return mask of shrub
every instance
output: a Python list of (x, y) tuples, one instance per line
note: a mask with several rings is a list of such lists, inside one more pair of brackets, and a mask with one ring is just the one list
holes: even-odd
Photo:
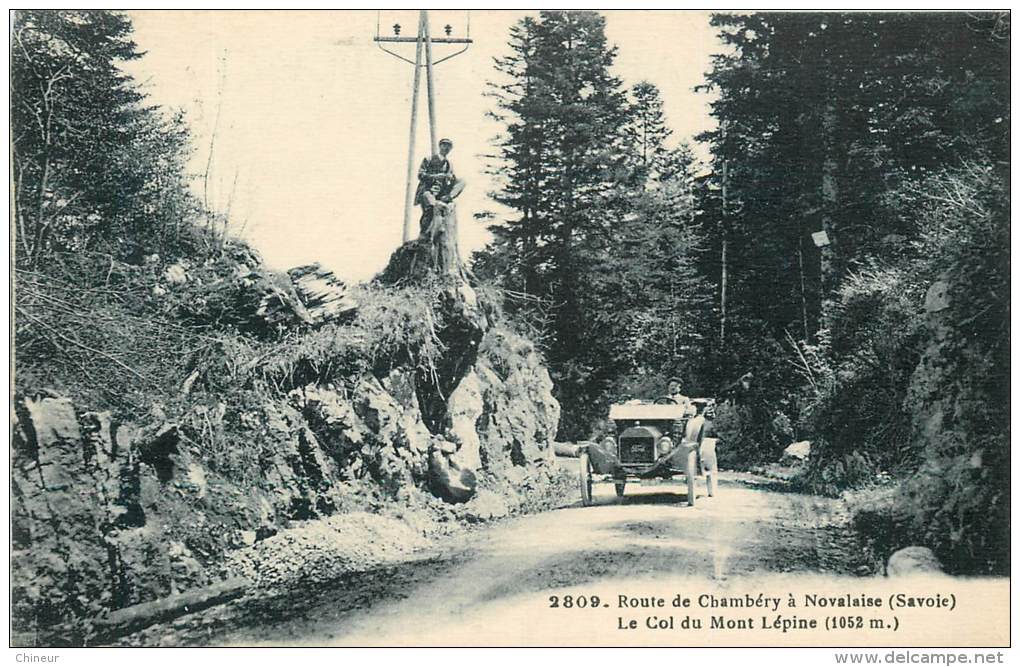
[(789, 341), (794, 350), (790, 359), (806, 382), (800, 394), (800, 428), (815, 440), (809, 470), (804, 479), (809, 488), (830, 493), (868, 481), (864, 471), (913, 470), (919, 462), (919, 453), (909, 440), (910, 416), (903, 405), (908, 381), (919, 356), (920, 320), (917, 312), (920, 290), (912, 275), (903, 269), (876, 266), (847, 275), (833, 305), (831, 330), (821, 332), (814, 345)]
[(720, 465), (732, 469), (746, 469), (753, 465), (778, 459), (780, 453), (794, 438), (790, 420), (773, 401), (768, 400), (763, 393), (755, 391), (742, 397), (738, 402), (724, 401), (717, 406), (714, 429), (722, 444), (719, 450)]

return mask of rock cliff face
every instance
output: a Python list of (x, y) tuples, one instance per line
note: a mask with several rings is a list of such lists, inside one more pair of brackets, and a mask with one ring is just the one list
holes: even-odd
[[(217, 335), (201, 338), (203, 355), (179, 359), (180, 368), (150, 368), (150, 374), (164, 373), (170, 391), (140, 397), (147, 406), (132, 408), (130, 421), (90, 409), (44, 387), (19, 384), (12, 447), (13, 598), (15, 631), (30, 633), (60, 626), (49, 641), (87, 642), (94, 621), (107, 612), (241, 574), (258, 586), (283, 583), (288, 577), (350, 566), (349, 553), (320, 558), (331, 549), (376, 552), (383, 561), (413, 547), (406, 533), (422, 537), (457, 522), (487, 521), (541, 502), (559, 480), (551, 456), (560, 413), (548, 374), (531, 343), (510, 331), (476, 291), (453, 246), (413, 242), (399, 248), (375, 284), (351, 289), (316, 264), (276, 274), (243, 245), (229, 245), (218, 259), (193, 266), (182, 260), (158, 271), (158, 255), (126, 272), (125, 284), (152, 292), (138, 307)], [(387, 551), (385, 535), (396, 536), (403, 546)], [(133, 330), (107, 341), (130, 343)], [(60, 368), (41, 376), (62, 379)], [(331, 534), (324, 549), (314, 541)]]
[[(530, 342), (496, 326), (483, 336), (474, 361), (447, 399), (440, 423), (427, 427), (414, 371), (396, 367), (380, 377), (369, 373), (329, 385), (308, 385), (277, 396), (252, 392), (242, 401), (194, 403), (172, 422), (157, 408), (145, 423), (120, 423), (108, 413), (89, 413), (65, 397), (46, 392), (17, 396), (13, 446), (13, 580), (16, 624), (44, 627), (84, 618), (210, 582), (230, 574), (231, 552), (272, 536), (292, 522), (363, 510), (386, 504), (438, 504), (439, 510), (467, 520), (486, 520), (527, 505), (529, 492), (548, 480), (559, 411), (548, 374)], [(245, 473), (228, 478), (216, 470), (224, 456)], [(88, 626), (76, 625), (87, 636)]]

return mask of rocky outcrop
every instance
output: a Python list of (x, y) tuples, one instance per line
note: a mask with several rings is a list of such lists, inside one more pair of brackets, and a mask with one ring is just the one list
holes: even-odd
[[(109, 500), (104, 492), (109, 482), (99, 461), (107, 452), (90, 451), (96, 442), (85, 439), (73, 405), (69, 400), (49, 395), (38, 395), (21, 400), (16, 404), (12, 459), (12, 605), (16, 615), (30, 604), (30, 611), (45, 625), (62, 622), (67, 614), (87, 614), (96, 606), (111, 603), (113, 589), (108, 585), (109, 558), (101, 530), (106, 521), (104, 506)], [(48, 584), (58, 578), (63, 585), (59, 588)], [(31, 554), (24, 553), (30, 546)]]
[(229, 324), (244, 332), (263, 338), (271, 338), (295, 327), (318, 328), (328, 323), (348, 320), (356, 314), (358, 305), (345, 284), (330, 271), (316, 263), (293, 268), (285, 272), (272, 271), (261, 265), (258, 256), (240, 255), (234, 259), (227, 252), (221, 259), (194, 266), (182, 259), (170, 265), (161, 273), (153, 290), (154, 296), (175, 303), (178, 314), (187, 321)]
[[(108, 413), (86, 413), (65, 397), (49, 393), (17, 396), (12, 481), (13, 560), (15, 617), (51, 627), (215, 583), (231, 575), (250, 575), (253, 560), (231, 555), (238, 549), (259, 549), (266, 540), (294, 543), (293, 523), (338, 516), (383, 502), (427, 506), (430, 493), (451, 515), (469, 523), (496, 519), (526, 505), (553, 478), (549, 463), (560, 409), (551, 394), (552, 384), (532, 344), (498, 326), (483, 337), (474, 361), (451, 392), (435, 432), (425, 422), (416, 372), (396, 367), (380, 377), (367, 373), (332, 384), (311, 384), (277, 397), (246, 391), (226, 402), (198, 398), (171, 421), (160, 408), (134, 423), (120, 422)], [(68, 636), (69, 643), (79, 643), (90, 632), (86, 623)], [(282, 571), (253, 578), (280, 581), (292, 575)], [(319, 568), (344, 561), (338, 556)]]
[[(227, 545), (188, 535), (187, 530), (203, 527), (202, 534), (215, 535), (225, 515), (203, 511), (204, 502), (229, 502), (209, 486), (217, 484), (194, 457), (175, 426), (138, 430), (116, 422), (107, 413), (79, 413), (68, 399), (46, 394), (17, 397), (13, 445), (12, 506), (12, 567), (17, 574), (12, 592), (16, 618), (22, 613), (44, 627), (79, 619), (208, 583), (213, 576), (207, 568)], [(233, 512), (228, 521), (243, 517), (248, 508), (228, 506)], [(73, 631), (65, 640), (75, 643)]]
[(408, 350), (409, 358), (418, 359), (414, 377), (414, 388), (424, 426), (437, 438), (428, 454), (429, 486), (435, 494), (450, 502), (465, 502), (474, 495), (477, 485), (477, 475), (481, 465), (481, 447), (476, 428), (484, 410), (481, 385), (474, 370), (478, 362), (480, 345), (492, 326), (490, 315), (492, 308), (479, 297), (459, 256), (457, 246), (455, 206), (444, 212), (437, 210), (428, 236), (404, 244), (393, 253), (387, 266), (376, 279), (377, 284), (392, 286), (421, 285), (431, 297), (429, 312), (438, 351)]
[(438, 434), (443, 430), (447, 418), (449, 398), (475, 364), (481, 342), (490, 325), (486, 310), (472, 287), (467, 282), (451, 282), (444, 280), (439, 287), (433, 308), (439, 325), (435, 333), (442, 351), (429, 359), (429, 363), (418, 365), (415, 382), (423, 419), (430, 431)]
[(481, 444), (480, 452), (483, 465), (490, 469), (503, 470), (510, 465), (522, 467), (545, 464), (553, 459), (553, 445), (559, 421), (560, 405), (552, 396), (553, 384), (541, 357), (530, 341), (503, 328), (496, 328), (483, 342), (477, 369), (483, 409), (476, 422)]
[(920, 358), (912, 373), (902, 408), (912, 420), (911, 445), (921, 453), (921, 466), (903, 485), (903, 506), (910, 508), (910, 541), (928, 545), (953, 573), (1008, 574), (1011, 557), (1009, 539), (1011, 469), (1009, 419), (1010, 371), (1009, 317), (1008, 279), (1009, 254), (987, 239), (1006, 237), (1009, 223), (989, 215), (987, 233), (999, 235), (983, 237), (981, 249), (996, 252), (976, 262), (973, 248), (961, 251), (957, 263), (950, 265), (928, 289), (924, 303), (925, 316)]
[(256, 314), (259, 320), (270, 328), (291, 326), (302, 324), (315, 327), (352, 316), (358, 309), (357, 301), (348, 294), (347, 286), (330, 271), (321, 267), (318, 263), (291, 268), (286, 273), (272, 274), (258, 269), (241, 277), (241, 283), (255, 291), (258, 297)]
[(448, 400), (446, 437), (456, 445), (455, 458), (459, 466), (475, 470), (482, 468), (481, 453), (481, 441), (478, 431), (478, 423), (485, 411), (485, 406), (481, 383), (477, 370), (472, 370), (462, 380)]
[(358, 307), (357, 301), (348, 294), (347, 286), (330, 271), (321, 267), (318, 263), (288, 269), (287, 274), (312, 325), (318, 325), (342, 319), (354, 313)]

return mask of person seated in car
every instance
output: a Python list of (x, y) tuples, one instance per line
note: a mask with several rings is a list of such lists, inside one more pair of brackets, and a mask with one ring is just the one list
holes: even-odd
[(684, 415), (690, 417), (696, 415), (696, 409), (688, 396), (684, 395), (681, 391), (681, 379), (675, 376), (670, 378), (668, 384), (667, 395), (673, 399), (675, 403), (684, 407)]

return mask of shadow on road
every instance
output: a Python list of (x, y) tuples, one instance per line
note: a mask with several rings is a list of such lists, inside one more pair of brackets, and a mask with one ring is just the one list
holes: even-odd
[[(428, 557), (399, 564), (358, 572), (348, 572), (327, 581), (299, 582), (286, 591), (273, 594), (262, 592), (241, 598), (225, 605), (179, 618), (168, 626), (158, 626), (121, 638), (113, 645), (130, 646), (213, 646), (226, 642), (238, 646), (255, 645), (269, 638), (285, 639), (303, 637), (312, 629), (326, 627), (343, 628), (347, 618), (363, 613), (384, 602), (391, 602), (412, 596), (418, 584), (445, 576), (471, 556), (466, 553), (458, 553), (448, 557)], [(328, 640), (334, 635), (323, 629), (322, 636)]]
[(631, 576), (643, 577), (673, 575), (677, 574), (710, 577), (714, 574), (712, 553), (702, 552), (695, 548), (683, 548), (676, 545), (623, 545), (615, 549), (604, 549), (593, 543), (589, 549), (583, 547), (544, 559), (526, 572), (519, 574), (511, 580), (500, 581), (480, 594), (476, 602), (482, 604), (517, 595), (547, 591), (553, 593), (559, 589), (596, 583), (602, 580)]
[[(659, 505), (683, 507), (687, 507), (687, 499), (686, 486), (680, 487), (679, 485), (675, 487), (663, 485), (663, 490), (658, 490), (651, 492), (636, 490), (630, 490), (622, 497), (617, 497), (611, 484), (596, 484), (593, 491), (592, 507), (620, 505)], [(712, 500), (700, 489), (696, 496), (696, 502)], [(567, 507), (582, 507), (582, 501), (578, 500)]]

